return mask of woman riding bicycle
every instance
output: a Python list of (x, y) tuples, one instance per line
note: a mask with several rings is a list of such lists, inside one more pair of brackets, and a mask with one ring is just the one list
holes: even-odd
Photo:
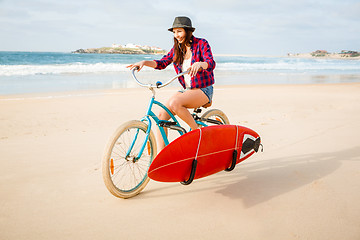
[[(137, 67), (139, 72), (143, 66), (151, 67), (157, 69), (164, 69), (173, 62), (176, 73), (180, 73), (189, 70), (189, 74), (179, 77), (179, 81), (184, 90), (177, 92), (167, 101), (166, 105), (174, 115), (178, 115), (181, 119), (189, 125), (192, 130), (197, 129), (198, 126), (187, 108), (197, 108), (211, 102), (213, 94), (214, 75), (213, 71), (216, 65), (212, 54), (210, 46), (205, 39), (197, 38), (193, 36), (194, 29), (192, 26), (191, 20), (187, 17), (176, 17), (173, 23), (173, 27), (168, 30), (174, 33), (174, 45), (170, 52), (160, 60), (143, 61), (127, 66), (131, 69)], [(164, 142), (159, 131), (156, 134), (158, 149), (159, 153), (165, 146)], [(161, 109), (159, 116), (159, 120), (169, 120), (170, 116), (165, 110)]]

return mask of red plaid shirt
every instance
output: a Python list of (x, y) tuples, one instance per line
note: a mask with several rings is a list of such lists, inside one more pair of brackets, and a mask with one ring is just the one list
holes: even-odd
[[(199, 71), (195, 76), (191, 78), (191, 88), (203, 88), (214, 84), (214, 75), (213, 71), (216, 64), (213, 57), (210, 46), (206, 40), (200, 38), (192, 37), (192, 41), (191, 48), (192, 54), (191, 65), (197, 62), (207, 62), (209, 67), (205, 70)], [(155, 60), (158, 66), (154, 69), (164, 69), (173, 62), (174, 52), (173, 47), (168, 54), (163, 56), (161, 60)], [(177, 74), (182, 73), (182, 64), (178, 64), (174, 63), (174, 67)], [(179, 81), (185, 89), (185, 84), (184, 77), (180, 75)]]

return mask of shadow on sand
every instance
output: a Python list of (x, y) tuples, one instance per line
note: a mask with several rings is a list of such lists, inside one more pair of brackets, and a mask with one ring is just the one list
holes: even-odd
[[(273, 198), (314, 182), (332, 173), (341, 166), (342, 161), (360, 161), (360, 145), (343, 151), (301, 155), (269, 159), (263, 159), (260, 161), (253, 162), (249, 159), (238, 165), (233, 172), (228, 173), (222, 172), (203, 179), (196, 180), (191, 185), (197, 184), (196, 187), (190, 188), (186, 186), (182, 186), (175, 183), (159, 188), (146, 190), (136, 198), (154, 198), (177, 195), (189, 194), (189, 193), (212, 190), (227, 197), (234, 199), (241, 199), (245, 207), (250, 207), (267, 201)], [(170, 191), (173, 193), (162, 193), (163, 190), (177, 187), (178, 191)]]

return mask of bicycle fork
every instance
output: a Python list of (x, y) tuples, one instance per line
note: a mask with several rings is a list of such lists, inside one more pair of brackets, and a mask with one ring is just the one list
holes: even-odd
[[(148, 123), (148, 126), (145, 134), (145, 138), (142, 144), (139, 152), (137, 156), (133, 160), (132, 158), (133, 162), (134, 162), (138, 161), (141, 157), (148, 141), (151, 129), (151, 121), (149, 117), (147, 115), (145, 118)], [(130, 154), (134, 147), (136, 142), (138, 139), (138, 137), (140, 129), (138, 128), (136, 131), (136, 133), (132, 142), (130, 145), (125, 157), (126, 160), (130, 160), (132, 159), (128, 159), (130, 155)]]

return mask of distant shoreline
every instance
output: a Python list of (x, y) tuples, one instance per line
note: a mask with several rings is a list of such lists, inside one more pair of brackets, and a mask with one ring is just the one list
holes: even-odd
[(217, 56), (222, 57), (249, 57), (270, 58), (294, 58), (313, 59), (327, 59), (348, 60), (360, 60), (360, 56), (353, 57), (345, 54), (333, 53), (328, 54), (323, 56), (312, 55), (312, 53), (295, 53), (297, 54), (277, 55), (267, 55), (253, 54), (255, 55), (249, 54), (213, 54), (216, 58)]
[[(165, 50), (159, 51), (161, 50), (154, 50), (132, 49), (120, 49), (108, 47), (98, 48), (80, 49), (73, 51), (68, 52), (66, 51), (0, 51), (0, 53), (22, 52), (35, 53), (65, 53), (86, 54), (123, 54), (146, 55), (161, 55), (169, 53)], [(313, 53), (289, 53), (286, 55), (272, 55), (250, 54), (234, 54), (212, 53), (216, 57), (242, 57), (275, 58), (292, 58), (315, 59), (325, 59), (348, 60), (360, 60), (360, 56), (351, 56), (348, 54), (334, 53), (330, 53), (323, 55), (316, 55)]]
[[(293, 58), (316, 59), (325, 59), (348, 60), (360, 60), (360, 56), (353, 57), (343, 54), (333, 53), (322, 56), (317, 56), (310, 53), (296, 53), (298, 54), (278, 55), (263, 55), (257, 54), (251, 55), (253, 54), (212, 54), (216, 57), (250, 57), (273, 58), (287, 58), (285, 57)], [(91, 48), (89, 49), (81, 49), (71, 52), (78, 54), (123, 54), (146, 55), (162, 55), (167, 53), (167, 51), (154, 51), (152, 50), (148, 51), (140, 49), (123, 49), (101, 48)]]
[(300, 58), (317, 59), (329, 59), (346, 60), (360, 60), (360, 56), (357, 56), (353, 57), (345, 54), (333, 53), (327, 54), (323, 56), (317, 56), (310, 53), (300, 53), (298, 54), (288, 54), (287, 58), (288, 57), (293, 58)]
[(79, 49), (71, 53), (82, 54), (93, 54), (91, 53), (98, 54), (137, 54), (135, 55), (148, 54), (153, 55), (164, 54), (168, 52), (164, 50), (139, 49), (141, 48), (119, 48), (105, 47), (101, 47), (103, 48), (99, 48)]
[(354, 51), (350, 51), (344, 50), (339, 53), (330, 53), (325, 50), (316, 50), (316, 51), (309, 53), (287, 53), (288, 57), (303, 58), (311, 58), (330, 59), (338, 59), (355, 60), (360, 59), (360, 52)]

